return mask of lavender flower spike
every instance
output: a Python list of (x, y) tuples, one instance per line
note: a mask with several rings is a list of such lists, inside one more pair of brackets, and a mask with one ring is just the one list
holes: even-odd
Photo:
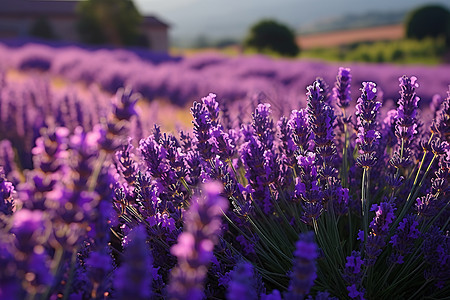
[(285, 299), (289, 300), (298, 299), (304, 299), (312, 287), (317, 276), (316, 269), (316, 265), (315, 261), (318, 256), (318, 247), (314, 240), (314, 236), (313, 232), (301, 233), (299, 239), (296, 245), (296, 249), (294, 253), (294, 263), (291, 275), (291, 279), (287, 295), (286, 295)]
[(417, 115), (418, 103), (420, 99), (416, 96), (415, 89), (419, 86), (417, 83), (417, 78), (413, 76), (409, 79), (406, 75), (399, 78), (401, 91), (400, 92), (401, 97), (398, 101), (398, 105), (397, 114), (398, 118), (396, 124), (396, 135), (398, 138), (400, 145), (403, 141), (405, 147), (408, 147), (412, 140), (414, 134), (418, 132), (416, 130), (417, 126), (416, 115)]
[(400, 222), (396, 230), (396, 234), (392, 236), (390, 242), (394, 251), (391, 255), (390, 259), (393, 263), (402, 264), (405, 255), (411, 253), (415, 241), (419, 236), (420, 232), (417, 228), (419, 223), (413, 215), (408, 215)]
[(256, 285), (253, 267), (251, 263), (246, 262), (238, 263), (232, 272), (231, 276), (231, 280), (228, 287), (227, 299), (246, 299), (250, 300), (254, 299), (258, 299), (256, 292)]
[(375, 153), (381, 137), (380, 133), (377, 129), (377, 124), (376, 119), (378, 111), (381, 106), (380, 102), (376, 100), (377, 94), (376, 84), (372, 82), (363, 82), (362, 94), (358, 99), (356, 107), (356, 115), (358, 118), (358, 131), (356, 143), (358, 144), (360, 155), (357, 160), (357, 164), (362, 167), (367, 169), (374, 166), (377, 160)]
[(221, 184), (216, 182), (204, 183), (202, 190), (204, 194), (200, 197), (194, 197), (190, 207), (185, 216), (185, 223), (184, 232), (178, 236), (178, 243), (171, 248), (171, 253), (178, 258), (178, 266), (172, 269), (170, 284), (168, 288), (169, 299), (179, 299), (194, 300), (203, 298), (203, 281), (206, 275), (209, 264), (213, 256), (213, 250), (214, 246), (217, 242), (221, 224), (221, 219), (222, 213), (228, 209), (228, 203), (220, 194), (223, 188)]
[[(0, 217), (2, 215), (1, 214), (8, 215), (12, 215), (13, 213), (14, 205), (13, 196), (15, 192), (14, 186), (5, 178), (4, 172), (2, 167), (0, 167)], [(1, 221), (0, 223), (0, 229), (1, 227)]]
[(344, 109), (349, 106), (350, 100), (351, 102), (350, 89), (352, 76), (351, 76), (349, 68), (346, 68), (340, 67), (336, 79), (335, 87), (333, 89), (333, 97), (335, 100), (338, 106)]
[(116, 289), (118, 299), (149, 299), (151, 296), (151, 287), (154, 276), (154, 272), (150, 250), (146, 243), (146, 235), (145, 227), (141, 226), (132, 230), (127, 237), (131, 240), (125, 249), (125, 259), (122, 266), (117, 270), (115, 280), (115, 291)]

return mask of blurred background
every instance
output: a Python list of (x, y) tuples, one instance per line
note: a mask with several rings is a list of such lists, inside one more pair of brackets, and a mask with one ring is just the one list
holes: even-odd
[(287, 0), (248, 0), (244, 1), (232, 0), (95, 0), (73, 1), (0, 0), (0, 39), (35, 38), (66, 43), (76, 43), (106, 46), (137, 47), (158, 52), (185, 55), (205, 50), (216, 51), (232, 55), (257, 52), (275, 56), (303, 57), (336, 61), (352, 61), (438, 64), (449, 62), (450, 26), (450, 1), (405, 0), (399, 1), (381, 0), (377, 1)]

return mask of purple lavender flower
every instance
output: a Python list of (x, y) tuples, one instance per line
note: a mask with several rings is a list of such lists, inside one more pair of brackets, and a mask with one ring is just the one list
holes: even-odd
[(236, 241), (239, 242), (242, 247), (245, 254), (247, 255), (252, 254), (256, 254), (255, 249), (254, 250), (255, 243), (254, 241), (250, 241), (242, 235), (238, 235), (236, 238)]
[(295, 199), (299, 199), (302, 200), (302, 206), (304, 213), (301, 218), (303, 222), (312, 225), (314, 219), (317, 219), (323, 211), (323, 192), (319, 186), (317, 170), (316, 163), (317, 165), (316, 154), (312, 152), (306, 152), (305, 155), (301, 155), (297, 157), (300, 170), (300, 177), (296, 179), (295, 192)]
[(269, 187), (269, 179), (267, 176), (267, 162), (271, 162), (265, 159), (266, 152), (263, 145), (257, 138), (250, 136), (250, 140), (242, 145), (240, 150), (241, 158), (245, 168), (247, 180), (254, 190), (253, 194), (253, 198), (262, 206), (265, 213), (270, 213), (272, 208), (271, 197)]
[[(293, 133), (292, 129), (288, 125), (288, 119), (285, 117), (283, 115), (277, 123), (277, 127), (279, 128), (279, 136), (281, 143), (279, 146), (279, 150), (281, 154), (280, 158), (282, 171), (283, 173), (283, 168), (285, 169), (283, 178), (287, 179), (288, 178), (292, 178), (292, 172), (291, 168), (295, 168), (296, 162), (294, 155), (297, 148), (293, 140), (292, 133)], [(285, 180), (288, 186), (291, 181), (289, 180)]]
[(141, 95), (133, 92), (132, 88), (119, 88), (116, 93), (112, 100), (113, 106), (113, 113), (115, 117), (120, 121), (125, 120), (130, 120), (132, 116), (137, 115), (135, 108), (136, 103), (141, 97)]
[(258, 299), (256, 292), (256, 285), (254, 271), (252, 264), (247, 262), (239, 262), (233, 270), (231, 275), (231, 279), (228, 285), (227, 295), (227, 299), (247, 299), (251, 300), (254, 299)]
[[(15, 194), (15, 190), (14, 187), (11, 182), (7, 181), (4, 174), (3, 169), (4, 168), (0, 167), (0, 213), (4, 215), (12, 215), (14, 207), (14, 199), (13, 195)], [(0, 223), (1, 225), (1, 220)]]
[(329, 87), (325, 80), (324, 79), (320, 77), (316, 77), (316, 80), (315, 80), (318, 84), (321, 92), (320, 92), (322, 96), (324, 102), (330, 105), (331, 97), (330, 97), (331, 95), (329, 91)]
[(109, 247), (103, 247), (91, 252), (88, 257), (84, 260), (87, 275), (92, 285), (88, 288), (92, 289), (89, 292), (91, 298), (96, 298), (101, 295), (107, 290), (107, 286), (110, 279), (111, 272), (113, 271), (114, 265), (110, 252)]
[(132, 151), (134, 147), (132, 145), (129, 140), (127, 145), (123, 146), (123, 150), (116, 152), (116, 157), (119, 162), (118, 166), (117, 167), (119, 170), (123, 175), (128, 184), (132, 184), (134, 183), (137, 172), (137, 166), (136, 166), (132, 157)]
[(39, 210), (32, 211), (27, 209), (21, 209), (16, 212), (13, 215), (11, 232), (15, 234), (16, 240), (16, 245), (19, 250), (25, 253), (32, 253), (35, 245), (43, 244), (47, 237), (48, 231), (48, 222), (44, 216), (43, 212)]
[(14, 150), (10, 141), (8, 140), (1, 140), (0, 143), (0, 166), (2, 166), (4, 175), (5, 177), (10, 179), (11, 180), (15, 183), (19, 182), (18, 168), (14, 160), (15, 158)]
[(348, 283), (347, 289), (349, 293), (349, 297), (353, 299), (357, 298), (358, 299), (363, 299), (365, 291), (364, 288), (360, 287), (363, 279), (362, 277), (363, 275), (364, 262), (361, 258), (361, 255), (359, 251), (352, 251), (351, 255), (346, 257), (346, 262), (344, 271), (342, 275), (344, 280)]
[(417, 122), (416, 118), (417, 112), (418, 107), (419, 97), (416, 96), (415, 89), (418, 88), (417, 79), (414, 75), (410, 79), (406, 76), (399, 77), (401, 91), (400, 92), (401, 97), (398, 101), (397, 116), (396, 126), (395, 127), (397, 136), (400, 144), (403, 142), (404, 147), (408, 147), (413, 140), (413, 136), (417, 133)]
[(314, 284), (314, 280), (317, 278), (316, 267), (316, 260), (318, 256), (318, 249), (317, 245), (314, 241), (314, 233), (311, 232), (301, 234), (297, 243), (296, 244), (296, 249), (294, 253), (293, 269), (292, 270), (290, 283), (286, 299), (304, 299)]
[(69, 130), (64, 127), (59, 127), (53, 129), (49, 128), (49, 129), (42, 130), (42, 136), (37, 139), (35, 148), (33, 148), (32, 152), (34, 156), (34, 167), (41, 170), (45, 173), (53, 173), (60, 170), (65, 164), (65, 159), (67, 159), (67, 149)]
[(429, 105), (430, 108), (433, 113), (433, 118), (436, 118), (438, 112), (442, 104), (443, 100), (443, 99), (440, 94), (436, 94), (434, 95), (433, 95), (431, 103)]
[(172, 270), (170, 284), (168, 288), (169, 299), (201, 299), (203, 295), (203, 281), (206, 275), (208, 266), (213, 256), (212, 252), (220, 230), (222, 213), (226, 211), (228, 207), (228, 202), (220, 196), (222, 189), (222, 185), (216, 182), (210, 182), (203, 185), (203, 196), (194, 198), (188, 211), (185, 216), (185, 225), (183, 233), (178, 236), (178, 243), (171, 248), (171, 253), (178, 258), (178, 266)]
[(350, 73), (350, 69), (346, 68), (340, 67), (336, 79), (335, 87), (333, 87), (333, 96), (338, 106), (344, 109), (348, 107), (351, 100), (350, 91), (351, 81), (352, 77)]
[(416, 199), (416, 205), (415, 207), (419, 216), (427, 219), (431, 218), (437, 215), (441, 209), (445, 206), (445, 202), (440, 200), (439, 194), (435, 194), (429, 193), (424, 196), (420, 197)]
[(167, 155), (167, 149), (163, 145), (159, 144), (153, 135), (151, 135), (146, 139), (140, 141), (140, 145), (139, 149), (148, 167), (149, 173), (154, 177), (161, 180), (161, 182), (169, 184), (173, 183), (174, 175), (171, 171), (169, 167), (166, 159)]
[(215, 156), (213, 149), (213, 145), (210, 143), (211, 135), (210, 130), (212, 126), (208, 108), (200, 103), (194, 102), (193, 106), (191, 109), (191, 113), (194, 119), (193, 123), (194, 125), (194, 133), (197, 140), (197, 149), (204, 160), (209, 161)]
[(39, 210), (31, 211), (27, 209), (21, 209), (13, 214), (11, 231), (15, 236), (14, 243), (15, 253), (15, 258), (19, 271), (17, 272), (18, 276), (23, 282), (24, 288), (29, 292), (33, 291), (38, 293), (43, 292), (46, 287), (52, 282), (53, 277), (50, 271), (50, 260), (43, 245), (48, 239), (50, 225), (43, 212)]
[(212, 126), (216, 126), (218, 125), (219, 111), (219, 104), (216, 100), (217, 95), (210, 92), (208, 96), (202, 98), (202, 102), (203, 104), (207, 109), (209, 113), (209, 116)]
[(293, 110), (290, 117), (288, 124), (289, 127), (292, 131), (292, 139), (298, 148), (304, 150), (302, 151), (307, 151), (309, 148), (309, 138), (310, 132), (309, 134), (308, 115), (306, 109), (301, 109), (299, 110)]
[(130, 240), (124, 251), (124, 259), (121, 266), (116, 271), (114, 283), (117, 299), (149, 299), (152, 295), (152, 283), (155, 270), (153, 269), (151, 253), (149, 248), (146, 243), (147, 234), (143, 226), (139, 226), (130, 231), (127, 237)]
[(437, 288), (443, 288), (450, 278), (450, 238), (448, 232), (445, 233), (441, 232), (437, 226), (433, 226), (423, 235), (424, 241), (422, 248), (425, 262), (429, 265), (425, 271), (425, 278), (428, 279), (435, 280)]
[(371, 211), (375, 211), (375, 216), (369, 226), (372, 231), (375, 235), (386, 235), (390, 225), (393, 221), (395, 217), (394, 212), (396, 210), (393, 206), (391, 202), (381, 202), (379, 205), (375, 204), (371, 206)]
[[(378, 257), (381, 253), (386, 244), (385, 240), (389, 229), (389, 226), (393, 221), (395, 217), (394, 213), (395, 209), (391, 202), (381, 202), (380, 205), (375, 204), (371, 206), (371, 211), (375, 211), (375, 216), (369, 226), (371, 230), (368, 234), (367, 239), (365, 246), (366, 260), (365, 262), (368, 267), (374, 265)], [(361, 233), (363, 235), (362, 230)]]
[(281, 300), (283, 299), (279, 291), (275, 289), (275, 290), (272, 291), (272, 293), (265, 295), (267, 294), (261, 294), (261, 300)]
[(235, 154), (236, 152), (236, 147), (235, 142), (230, 136), (228, 133), (224, 132), (222, 127), (220, 126), (216, 126), (218, 127), (212, 127), (211, 130), (212, 142), (215, 148), (219, 155), (224, 161), (231, 160)]
[(315, 81), (312, 85), (307, 87), (307, 101), (308, 123), (312, 133), (312, 139), (314, 142), (315, 152), (320, 155), (320, 159), (327, 163), (331, 163), (336, 152), (336, 148), (333, 139), (334, 139), (333, 124), (335, 120), (334, 110), (324, 101), (323, 91), (320, 86), (319, 82)]
[(408, 215), (400, 222), (396, 230), (396, 234), (392, 236), (390, 242), (394, 251), (391, 255), (390, 260), (394, 263), (400, 264), (404, 263), (404, 256), (412, 252), (414, 242), (418, 238), (420, 233), (417, 228), (419, 224), (413, 215)]
[(273, 125), (273, 121), (270, 117), (271, 113), (270, 104), (265, 103), (263, 104), (258, 104), (258, 105), (254, 113), (252, 113), (252, 126), (254, 130), (256, 136), (263, 146), (265, 150), (273, 149), (273, 144), (275, 136)]
[(375, 155), (381, 136), (377, 128), (377, 124), (376, 119), (378, 111), (382, 104), (376, 100), (377, 93), (376, 84), (372, 82), (363, 82), (362, 94), (358, 99), (356, 107), (356, 115), (358, 118), (358, 136), (356, 141), (358, 145), (360, 155), (357, 160), (358, 165), (364, 168), (369, 168), (374, 166), (377, 160)]

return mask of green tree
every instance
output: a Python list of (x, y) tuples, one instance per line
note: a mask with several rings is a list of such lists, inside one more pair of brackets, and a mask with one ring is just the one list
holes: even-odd
[(142, 21), (142, 17), (135, 6), (132, 0), (87, 0), (80, 2), (77, 9), (79, 17), (78, 30), (83, 42), (91, 44), (112, 44), (117, 46), (140, 45), (142, 42), (142, 37), (140, 34), (140, 26)]
[(279, 23), (273, 20), (263, 20), (252, 26), (249, 33), (244, 42), (245, 47), (256, 49), (259, 52), (272, 51), (284, 56), (295, 56), (299, 54), (300, 50), (296, 42), (295, 35), (293, 31), (285, 25)]
[(444, 7), (437, 5), (427, 5), (418, 8), (410, 12), (406, 19), (405, 25), (407, 38), (419, 39), (420, 40), (429, 37), (445, 37), (447, 45), (450, 45), (450, 12)]
[(37, 37), (50, 40), (55, 39), (56, 39), (56, 35), (54, 33), (50, 23), (48, 21), (45, 17), (38, 17), (40, 18), (36, 19), (31, 28), (29, 32), (31, 36)]

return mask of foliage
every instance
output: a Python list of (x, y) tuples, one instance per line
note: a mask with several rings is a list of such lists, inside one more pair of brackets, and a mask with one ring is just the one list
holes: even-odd
[(267, 50), (276, 52), (284, 56), (296, 56), (301, 51), (296, 43), (294, 32), (285, 25), (269, 19), (260, 21), (252, 26), (248, 35), (244, 42), (244, 47), (254, 48), (259, 52), (263, 52)]
[(142, 17), (136, 8), (132, 0), (88, 0), (79, 2), (77, 10), (79, 17), (78, 29), (83, 42), (90, 44), (112, 44), (117, 46), (136, 45), (142, 44), (140, 33), (140, 26)]
[(420, 7), (410, 12), (405, 21), (406, 35), (407, 38), (413, 38), (421, 40), (427, 37), (445, 37), (447, 46), (450, 46), (450, 12), (445, 7), (438, 5), (425, 5), (427, 6)]
[(42, 17), (39, 17), (33, 24), (33, 25), (30, 30), (30, 35), (35, 37), (47, 39), (56, 39), (56, 36), (51, 26), (51, 25), (46, 18)]
[(437, 64), (442, 63), (443, 56), (446, 52), (445, 40), (442, 38), (425, 38), (420, 41), (412, 39), (393, 41), (383, 41), (367, 43), (360, 43), (352, 45), (332, 48), (306, 50), (302, 53), (306, 57), (318, 58), (335, 61), (349, 61), (360, 62), (383, 63), (408, 64)]

